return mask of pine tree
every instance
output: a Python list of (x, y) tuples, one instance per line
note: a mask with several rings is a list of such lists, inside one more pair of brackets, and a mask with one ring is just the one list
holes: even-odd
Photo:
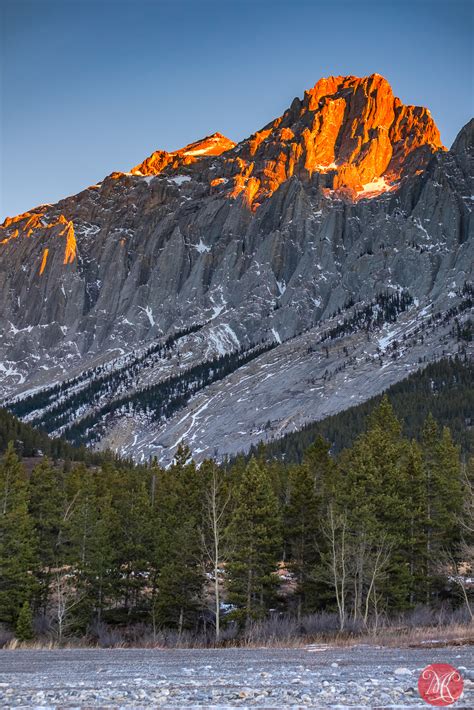
[(33, 522), (28, 512), (28, 490), (23, 468), (15, 452), (12, 444), (10, 444), (0, 465), (0, 621), (14, 624), (25, 601), (30, 599), (34, 590), (34, 578), (32, 573), (36, 565), (36, 543)]
[(52, 575), (52, 569), (62, 564), (61, 556), (60, 535), (62, 525), (64, 492), (62, 486), (62, 478), (59, 470), (53, 467), (48, 460), (44, 459), (38, 466), (33, 469), (30, 479), (29, 511), (34, 523), (38, 544), (39, 562), (37, 574), (38, 584), (38, 604), (45, 612), (47, 605)]
[(304, 454), (303, 461), (309, 469), (313, 478), (316, 495), (320, 497), (330, 495), (335, 483), (336, 471), (336, 466), (335, 461), (330, 454), (330, 445), (320, 434), (306, 450)]
[(314, 578), (314, 568), (319, 560), (319, 552), (321, 545), (320, 510), (316, 493), (314, 477), (307, 464), (290, 468), (288, 482), (288, 500), (285, 511), (285, 537), (289, 561), (289, 568), (296, 578), (297, 586), (295, 593), (298, 618), (302, 612), (312, 611), (317, 608), (317, 590)]
[(431, 602), (431, 596), (439, 587), (438, 571), (440, 558), (445, 549), (453, 548), (460, 540), (460, 524), (463, 496), (462, 481), (458, 447), (454, 445), (450, 432), (446, 427), (440, 434), (438, 425), (431, 414), (427, 417), (423, 430), (422, 449), (425, 480), (426, 510), (427, 514), (426, 527), (426, 547), (427, 569), (426, 602)]
[(246, 469), (237, 493), (234, 511), (228, 532), (230, 554), (227, 570), (228, 601), (238, 607), (233, 615), (241, 624), (263, 616), (273, 601), (278, 583), (276, 575), (281, 548), (281, 524), (278, 503), (266, 470), (260, 466), (252, 458)]
[(428, 570), (428, 563), (426, 551), (427, 511), (427, 502), (422, 452), (420, 446), (416, 441), (412, 441), (409, 448), (406, 463), (407, 485), (407, 493), (406, 504), (409, 516), (409, 524), (405, 544), (406, 554), (409, 561), (410, 583), (409, 601), (411, 606), (425, 601)]
[(203, 606), (202, 600), (204, 580), (202, 564), (202, 551), (199, 527), (202, 519), (202, 505), (203, 491), (201, 477), (190, 457), (190, 451), (182, 446), (178, 451), (174, 465), (162, 472), (156, 486), (155, 526), (153, 565), (157, 575), (152, 604), (152, 620), (155, 627), (168, 627), (175, 628), (180, 632), (195, 625)]
[[(341, 455), (341, 468), (340, 487), (336, 496), (339, 509), (347, 514), (347, 528), (349, 533), (352, 571), (352, 596), (351, 603), (354, 619), (362, 617), (367, 593), (370, 587), (373, 605), (378, 600), (393, 609), (402, 609), (408, 604), (410, 580), (408, 564), (401, 551), (407, 532), (409, 517), (407, 509), (406, 461), (407, 443), (401, 436), (401, 426), (394, 414), (388, 398), (384, 397), (370, 417), (367, 431), (357, 440), (352, 448)], [(387, 559), (385, 578), (380, 571), (376, 586), (373, 580), (374, 562), (378, 559)], [(387, 560), (389, 550), (391, 551), (389, 565)]]
[(31, 608), (29, 603), (26, 599), (22, 606), (17, 620), (15, 630), (16, 636), (19, 641), (25, 641), (30, 640), (34, 637), (33, 622), (33, 618)]
[(114, 565), (117, 575), (115, 593), (121, 600), (124, 611), (129, 618), (136, 612), (144, 609), (146, 605), (144, 594), (150, 572), (150, 558), (152, 542), (152, 511), (150, 502), (148, 481), (141, 470), (131, 470), (127, 472), (118, 472), (118, 478), (112, 501), (112, 510), (110, 518), (111, 532), (110, 542), (114, 553)]
[[(114, 564), (114, 549), (111, 541), (113, 525), (111, 494), (107, 489), (98, 495), (97, 484), (101, 476), (93, 475), (89, 469), (82, 479), (82, 486), (76, 497), (74, 506), (69, 520), (68, 531), (68, 561), (75, 571), (77, 590), (82, 602), (75, 611), (79, 624), (84, 627), (93, 621), (102, 622), (104, 610), (112, 598), (114, 587), (119, 586), (120, 574)], [(99, 484), (103, 486), (102, 479)]]

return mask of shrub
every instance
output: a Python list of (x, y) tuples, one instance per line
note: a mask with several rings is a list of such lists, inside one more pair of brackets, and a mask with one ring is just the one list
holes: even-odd
[(25, 641), (30, 640), (34, 637), (33, 624), (33, 618), (31, 608), (29, 602), (25, 601), (22, 606), (16, 624), (16, 636), (19, 641)]

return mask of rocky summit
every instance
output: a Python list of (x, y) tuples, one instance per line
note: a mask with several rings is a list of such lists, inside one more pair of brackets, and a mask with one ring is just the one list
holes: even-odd
[(141, 460), (156, 455), (164, 464), (171, 460), (178, 444), (186, 441), (196, 458), (234, 454), (263, 439), (268, 440), (371, 397), (430, 361), (449, 355), (470, 354), (473, 246), (472, 196), (474, 120), (463, 128), (449, 151), (443, 146), (429, 109), (402, 104), (384, 78), (376, 74), (368, 77), (340, 76), (320, 80), (278, 118), (238, 144), (217, 132), (171, 153), (159, 149), (127, 173), (115, 172), (76, 195), (6, 220), (0, 228), (0, 370), (2, 402), (24, 419), (77, 442), (113, 449)]

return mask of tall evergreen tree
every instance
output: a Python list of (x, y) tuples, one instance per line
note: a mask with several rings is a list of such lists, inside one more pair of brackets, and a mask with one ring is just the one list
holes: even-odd
[(356, 442), (353, 447), (341, 455), (341, 468), (340, 489), (337, 494), (338, 504), (347, 513), (348, 533), (353, 542), (352, 577), (352, 606), (354, 618), (361, 618), (364, 597), (371, 583), (373, 560), (379, 556), (381, 543), (391, 553), (386, 578), (378, 581), (378, 590), (372, 590), (374, 600), (377, 591), (386, 606), (396, 609), (404, 608), (408, 603), (410, 581), (409, 568), (401, 550), (407, 534), (409, 515), (407, 510), (406, 459), (407, 444), (401, 435), (401, 426), (394, 414), (388, 398), (384, 397), (369, 419), (368, 430)]
[(49, 594), (52, 576), (52, 569), (61, 565), (64, 561), (61, 556), (60, 536), (63, 518), (64, 495), (61, 472), (56, 468), (45, 458), (33, 469), (30, 479), (29, 511), (34, 523), (38, 545), (39, 562), (37, 574), (38, 582), (38, 605), (45, 613)]
[(227, 568), (228, 601), (237, 606), (233, 616), (241, 623), (263, 616), (274, 600), (278, 582), (276, 575), (281, 549), (281, 524), (278, 503), (266, 470), (260, 466), (253, 458), (247, 466), (236, 496), (235, 507), (228, 531), (230, 553)]
[(32, 519), (28, 512), (28, 491), (25, 473), (11, 443), (0, 464), (0, 621), (14, 624), (25, 601), (29, 601), (34, 591), (34, 572), (37, 564), (35, 531)]
[(410, 581), (409, 601), (412, 606), (418, 603), (424, 603), (426, 598), (426, 589), (428, 570), (427, 547), (426, 535), (427, 531), (427, 500), (425, 482), (425, 477), (421, 447), (416, 441), (412, 441), (409, 447), (406, 464), (407, 486), (406, 504), (409, 516), (407, 534), (404, 546), (409, 563)]
[(179, 447), (174, 464), (166, 470), (162, 471), (156, 489), (154, 556), (154, 565), (158, 572), (157, 580), (152, 602), (152, 618), (155, 626), (176, 628), (180, 632), (196, 624), (203, 606), (202, 601), (204, 578), (202, 563), (202, 551), (199, 527), (202, 517), (202, 486), (201, 477), (190, 457), (189, 448)]
[(149, 494), (149, 482), (140, 470), (132, 470), (127, 473), (118, 470), (112, 501), (112, 510), (110, 514), (111, 534), (110, 543), (114, 552), (114, 564), (117, 574), (115, 593), (121, 603), (128, 618), (138, 611), (144, 613), (146, 606), (144, 591), (150, 575), (150, 554), (152, 542), (152, 512)]
[(16, 624), (15, 630), (16, 636), (19, 641), (25, 641), (30, 640), (34, 637), (33, 618), (31, 608), (29, 602), (26, 600), (21, 607)]
[(285, 511), (285, 537), (289, 561), (289, 567), (296, 579), (297, 585), (295, 594), (297, 602), (297, 614), (299, 618), (303, 612), (311, 611), (317, 608), (317, 589), (315, 585), (314, 568), (319, 561), (319, 553), (322, 542), (320, 512), (313, 473), (307, 464), (291, 467), (288, 476), (288, 500)]
[(426, 509), (426, 548), (427, 570), (425, 587), (427, 604), (431, 601), (431, 596), (439, 587), (438, 571), (440, 558), (446, 548), (453, 548), (460, 540), (460, 521), (462, 510), (463, 492), (459, 450), (452, 440), (451, 434), (446, 427), (441, 433), (437, 424), (431, 414), (427, 417), (423, 430), (422, 446), (425, 481)]
[(87, 471), (82, 480), (82, 486), (77, 497), (69, 522), (68, 531), (68, 560), (75, 571), (78, 596), (82, 600), (76, 610), (79, 625), (86, 626), (94, 621), (102, 622), (104, 610), (114, 597), (114, 592), (120, 585), (121, 574), (116, 565), (116, 551), (112, 543), (114, 519), (112, 505), (112, 493), (107, 490), (98, 495), (97, 486), (99, 476)]

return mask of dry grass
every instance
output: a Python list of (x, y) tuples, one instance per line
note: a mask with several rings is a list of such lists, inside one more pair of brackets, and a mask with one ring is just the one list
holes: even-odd
[[(104, 648), (124, 649), (136, 648), (168, 650), (172, 648), (178, 649), (231, 648), (282, 648), (305, 648), (312, 645), (326, 647), (346, 648), (363, 645), (393, 648), (434, 648), (446, 646), (455, 646), (474, 645), (474, 624), (466, 625), (457, 624), (449, 627), (395, 628), (385, 628), (374, 633), (322, 635), (292, 638), (236, 639), (222, 643), (218, 646), (203, 643), (200, 639), (176, 641), (171, 644), (158, 640), (147, 639), (137, 643), (117, 643)], [(20, 643), (17, 639), (12, 639), (3, 648), (7, 650), (16, 650), (20, 649), (37, 650), (92, 648), (103, 648), (102, 644), (89, 642), (85, 639), (70, 639), (59, 644), (56, 640), (38, 640)]]
[[(277, 616), (253, 623), (239, 634), (235, 626), (225, 627), (219, 648), (302, 648), (312, 645), (326, 647), (348, 647), (362, 644), (389, 647), (441, 647), (445, 645), (474, 645), (474, 624), (458, 611), (447, 613), (443, 611), (434, 612), (427, 608), (421, 607), (395, 619), (387, 620), (376, 628), (365, 628), (353, 622), (345, 632), (339, 632), (337, 615), (323, 612), (302, 617), (299, 622), (291, 616)], [(0, 646), (9, 650), (23, 649), (46, 650), (58, 648), (123, 648), (168, 649), (174, 648), (199, 649), (216, 647), (211, 630), (207, 636), (186, 631), (180, 635), (174, 630), (160, 631), (154, 634), (148, 625), (142, 624), (121, 628), (109, 627), (102, 623), (93, 627), (89, 636), (65, 638), (60, 644), (53, 635), (45, 634), (32, 641), (20, 642), (10, 633), (3, 636)]]

